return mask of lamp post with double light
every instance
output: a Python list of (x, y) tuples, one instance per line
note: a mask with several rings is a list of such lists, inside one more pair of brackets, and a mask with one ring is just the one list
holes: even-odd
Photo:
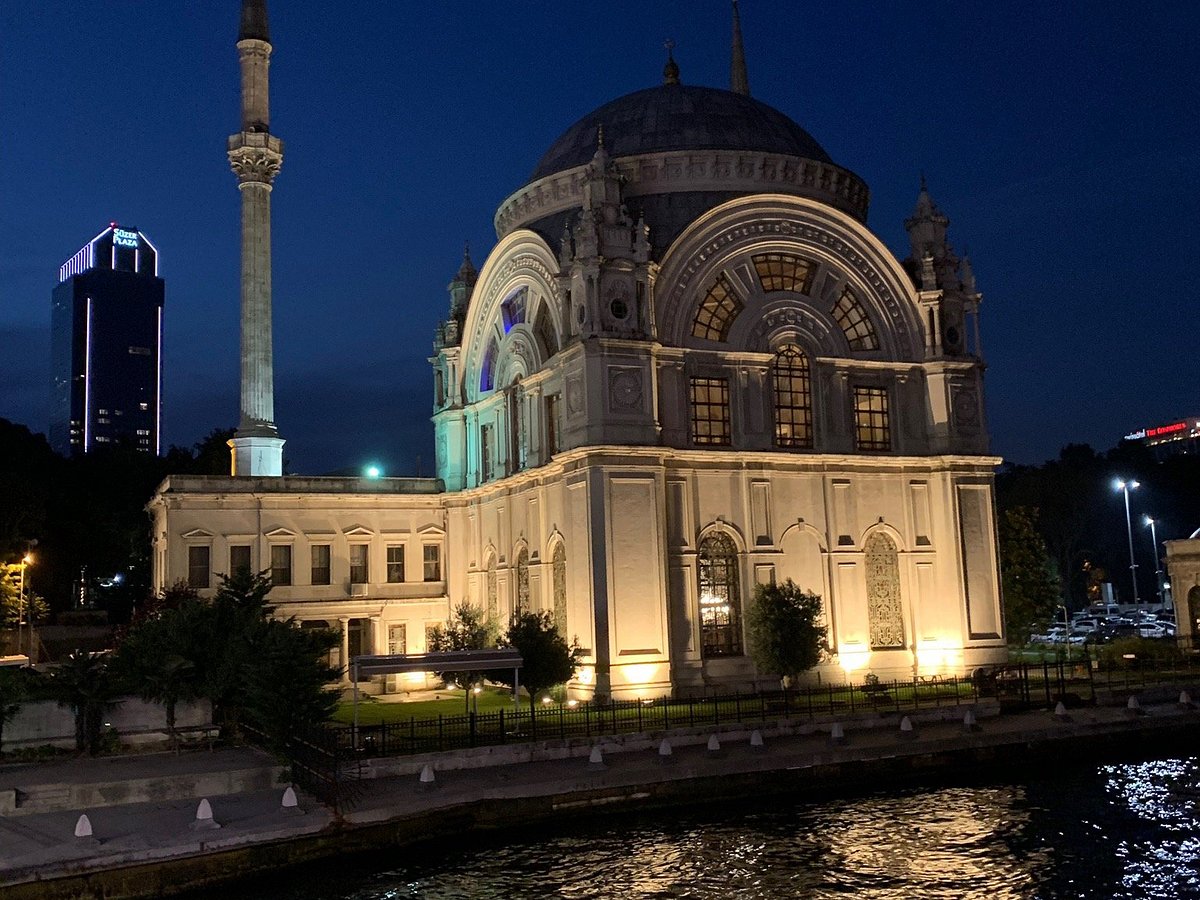
[(1158, 600), (1160, 607), (1166, 607), (1163, 589), (1163, 583), (1160, 558), (1156, 534), (1156, 520), (1147, 514), (1144, 518), (1144, 522), (1151, 530), (1153, 555), (1154, 553), (1155, 569), (1156, 589)]
[(1140, 603), (1136, 577), (1136, 564), (1133, 541), (1130, 509), (1129, 490), (1139, 488), (1139, 483), (1135, 480), (1128, 481), (1119, 478), (1114, 480), (1114, 489), (1123, 491), (1126, 516), (1131, 575), (1133, 594), (1133, 601), (1136, 606)]

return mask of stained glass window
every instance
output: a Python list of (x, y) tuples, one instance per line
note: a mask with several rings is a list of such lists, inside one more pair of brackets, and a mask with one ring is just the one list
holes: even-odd
[(861, 304), (850, 288), (846, 287), (833, 307), (831, 314), (842, 330), (852, 350), (873, 350), (878, 348), (879, 344), (872, 324)]
[(721, 274), (702, 300), (693, 323), (692, 336), (713, 341), (725, 342), (734, 321), (744, 306), (723, 274)]

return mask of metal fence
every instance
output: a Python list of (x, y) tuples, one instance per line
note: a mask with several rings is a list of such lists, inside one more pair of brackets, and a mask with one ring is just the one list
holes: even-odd
[(616, 701), (605, 704), (588, 703), (539, 705), (533, 712), (527, 706), (487, 713), (452, 715), (360, 726), (327, 726), (341, 751), (362, 759), (542, 740), (555, 740), (727, 724), (746, 724), (865, 711), (905, 711), (974, 702), (987, 687), (978, 679), (949, 677), (859, 684), (845, 684), (783, 691), (710, 696), (701, 698)]

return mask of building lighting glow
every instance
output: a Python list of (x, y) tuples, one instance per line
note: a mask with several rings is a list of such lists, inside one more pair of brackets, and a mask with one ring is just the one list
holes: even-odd
[(377, 479), (381, 477), (382, 471), (378, 465), (369, 465), (364, 470), (365, 477), (372, 479)]
[(838, 657), (839, 664), (847, 674), (866, 668), (870, 658), (870, 651), (864, 648), (843, 646), (839, 652)]
[(91, 358), (92, 328), (92, 298), (88, 296), (86, 311), (85, 343), (84, 378), (84, 430), (83, 449), (85, 453), (88, 451), (90, 438), (90, 400), (91, 372), (90, 368)]

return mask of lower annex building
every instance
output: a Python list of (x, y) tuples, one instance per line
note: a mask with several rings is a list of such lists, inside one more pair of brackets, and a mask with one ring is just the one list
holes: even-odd
[(996, 549), (993, 470), (985, 419), (977, 292), (969, 263), (954, 256), (944, 217), (923, 185), (910, 220), (911, 256), (900, 262), (866, 226), (868, 187), (787, 116), (749, 96), (743, 72), (732, 91), (685, 85), (669, 60), (663, 84), (613, 100), (574, 123), (544, 154), (529, 180), (494, 215), (499, 241), (478, 272), (467, 257), (450, 285), (449, 315), (436, 334), (432, 365), (437, 478), (169, 477), (151, 500), (155, 588), (183, 580), (208, 595), (222, 572), (271, 569), (278, 615), (342, 630), (341, 661), (363, 652), (423, 652), (429, 631), (466, 600), (501, 625), (517, 610), (547, 609), (585, 652), (571, 695), (630, 698), (747, 687), (762, 678), (745, 651), (744, 620), (755, 584), (790, 579), (822, 596), (831, 652), (818, 670), (829, 680), (959, 673), (1006, 658)]

